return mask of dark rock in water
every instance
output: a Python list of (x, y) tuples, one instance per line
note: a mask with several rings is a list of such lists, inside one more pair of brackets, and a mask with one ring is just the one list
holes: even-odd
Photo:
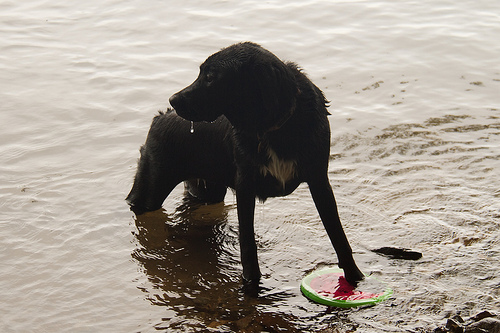
[(475, 321), (479, 321), (485, 318), (494, 317), (496, 315), (486, 310), (484, 311), (483, 311), (470, 318), (471, 320)]
[(446, 324), (446, 330), (447, 328), (448, 332), (455, 333), (463, 333), (464, 331), (464, 329), (456, 320), (452, 319), (448, 319), (447, 323)]
[(458, 314), (448, 319), (445, 327), (439, 327), (434, 330), (434, 333), (500, 333), (500, 320), (498, 316), (488, 311), (483, 311), (471, 317), (466, 321)]
[(454, 315), (454, 316), (450, 318), (452, 319), (459, 323), (463, 324), (464, 322), (465, 324), (465, 321), (461, 316), (457, 314), (458, 315)]
[(467, 333), (480, 333), (484, 332), (493, 333), (500, 333), (500, 320), (496, 318), (490, 317), (488, 317), (471, 324), (466, 327), (464, 332)]
[(382, 248), (372, 250), (373, 252), (385, 255), (393, 259), (394, 259), (417, 260), (421, 258), (422, 258), (422, 253), (403, 248), (386, 247), (382, 247)]

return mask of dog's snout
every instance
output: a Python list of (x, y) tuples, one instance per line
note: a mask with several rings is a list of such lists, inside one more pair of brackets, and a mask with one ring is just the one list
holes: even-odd
[(193, 121), (198, 119), (192, 119), (192, 112), (190, 109), (189, 103), (188, 102), (182, 91), (181, 91), (169, 97), (169, 102), (178, 115), (185, 119)]
[(175, 109), (177, 109), (179, 102), (181, 98), (178, 93), (176, 93), (169, 98), (169, 102), (171, 106)]

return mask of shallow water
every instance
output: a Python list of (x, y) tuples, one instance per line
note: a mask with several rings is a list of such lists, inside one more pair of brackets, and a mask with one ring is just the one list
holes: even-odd
[[(500, 175), (500, 67), (499, 62), (500, 4), (494, 1), (430, 1), (408, 2), (378, 1), (289, 1), (191, 2), (87, 1), (79, 3), (34, 0), (0, 2), (0, 94), (2, 102), (0, 109), (0, 198), (1, 332), (73, 332), (240, 331), (319, 331), (330, 328), (340, 332), (430, 331), (455, 312), (469, 317), (483, 309), (500, 310), (500, 278), (498, 274), (500, 251)], [(140, 147), (156, 110), (167, 108), (169, 96), (195, 79), (198, 65), (210, 54), (232, 43), (247, 40), (258, 42), (284, 59), (298, 62), (331, 101), (332, 141), (330, 175), (345, 228), (361, 269), (390, 284), (394, 291), (393, 298), (372, 308), (338, 310), (311, 303), (300, 294), (299, 281), (311, 270), (337, 262), (305, 185), (289, 196), (257, 205), (256, 221), (263, 290), (258, 298), (246, 297), (241, 291), (235, 196), (229, 191), (224, 204), (194, 207), (183, 202), (181, 186), (165, 202), (164, 209), (135, 218), (123, 200), (131, 186)], [(393, 260), (369, 251), (382, 246), (406, 247), (424, 254), (419, 261)]]

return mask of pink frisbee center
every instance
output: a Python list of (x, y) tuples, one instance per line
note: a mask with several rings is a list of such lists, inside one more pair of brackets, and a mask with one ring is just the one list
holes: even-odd
[(333, 299), (349, 301), (369, 299), (380, 296), (384, 293), (379, 293), (377, 294), (369, 292), (357, 290), (347, 282), (342, 273), (328, 273), (314, 278), (310, 283), (311, 288), (318, 294), (324, 297), (333, 298)]

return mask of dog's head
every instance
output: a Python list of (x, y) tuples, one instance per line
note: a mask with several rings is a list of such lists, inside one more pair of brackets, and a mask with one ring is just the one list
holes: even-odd
[(255, 43), (246, 42), (232, 45), (210, 56), (200, 67), (199, 77), (189, 86), (170, 97), (170, 103), (181, 117), (193, 121), (212, 121), (223, 114), (227, 117), (234, 127), (245, 130), (264, 131), (272, 127), (293, 110), (298, 90), (294, 71), (273, 54)]

